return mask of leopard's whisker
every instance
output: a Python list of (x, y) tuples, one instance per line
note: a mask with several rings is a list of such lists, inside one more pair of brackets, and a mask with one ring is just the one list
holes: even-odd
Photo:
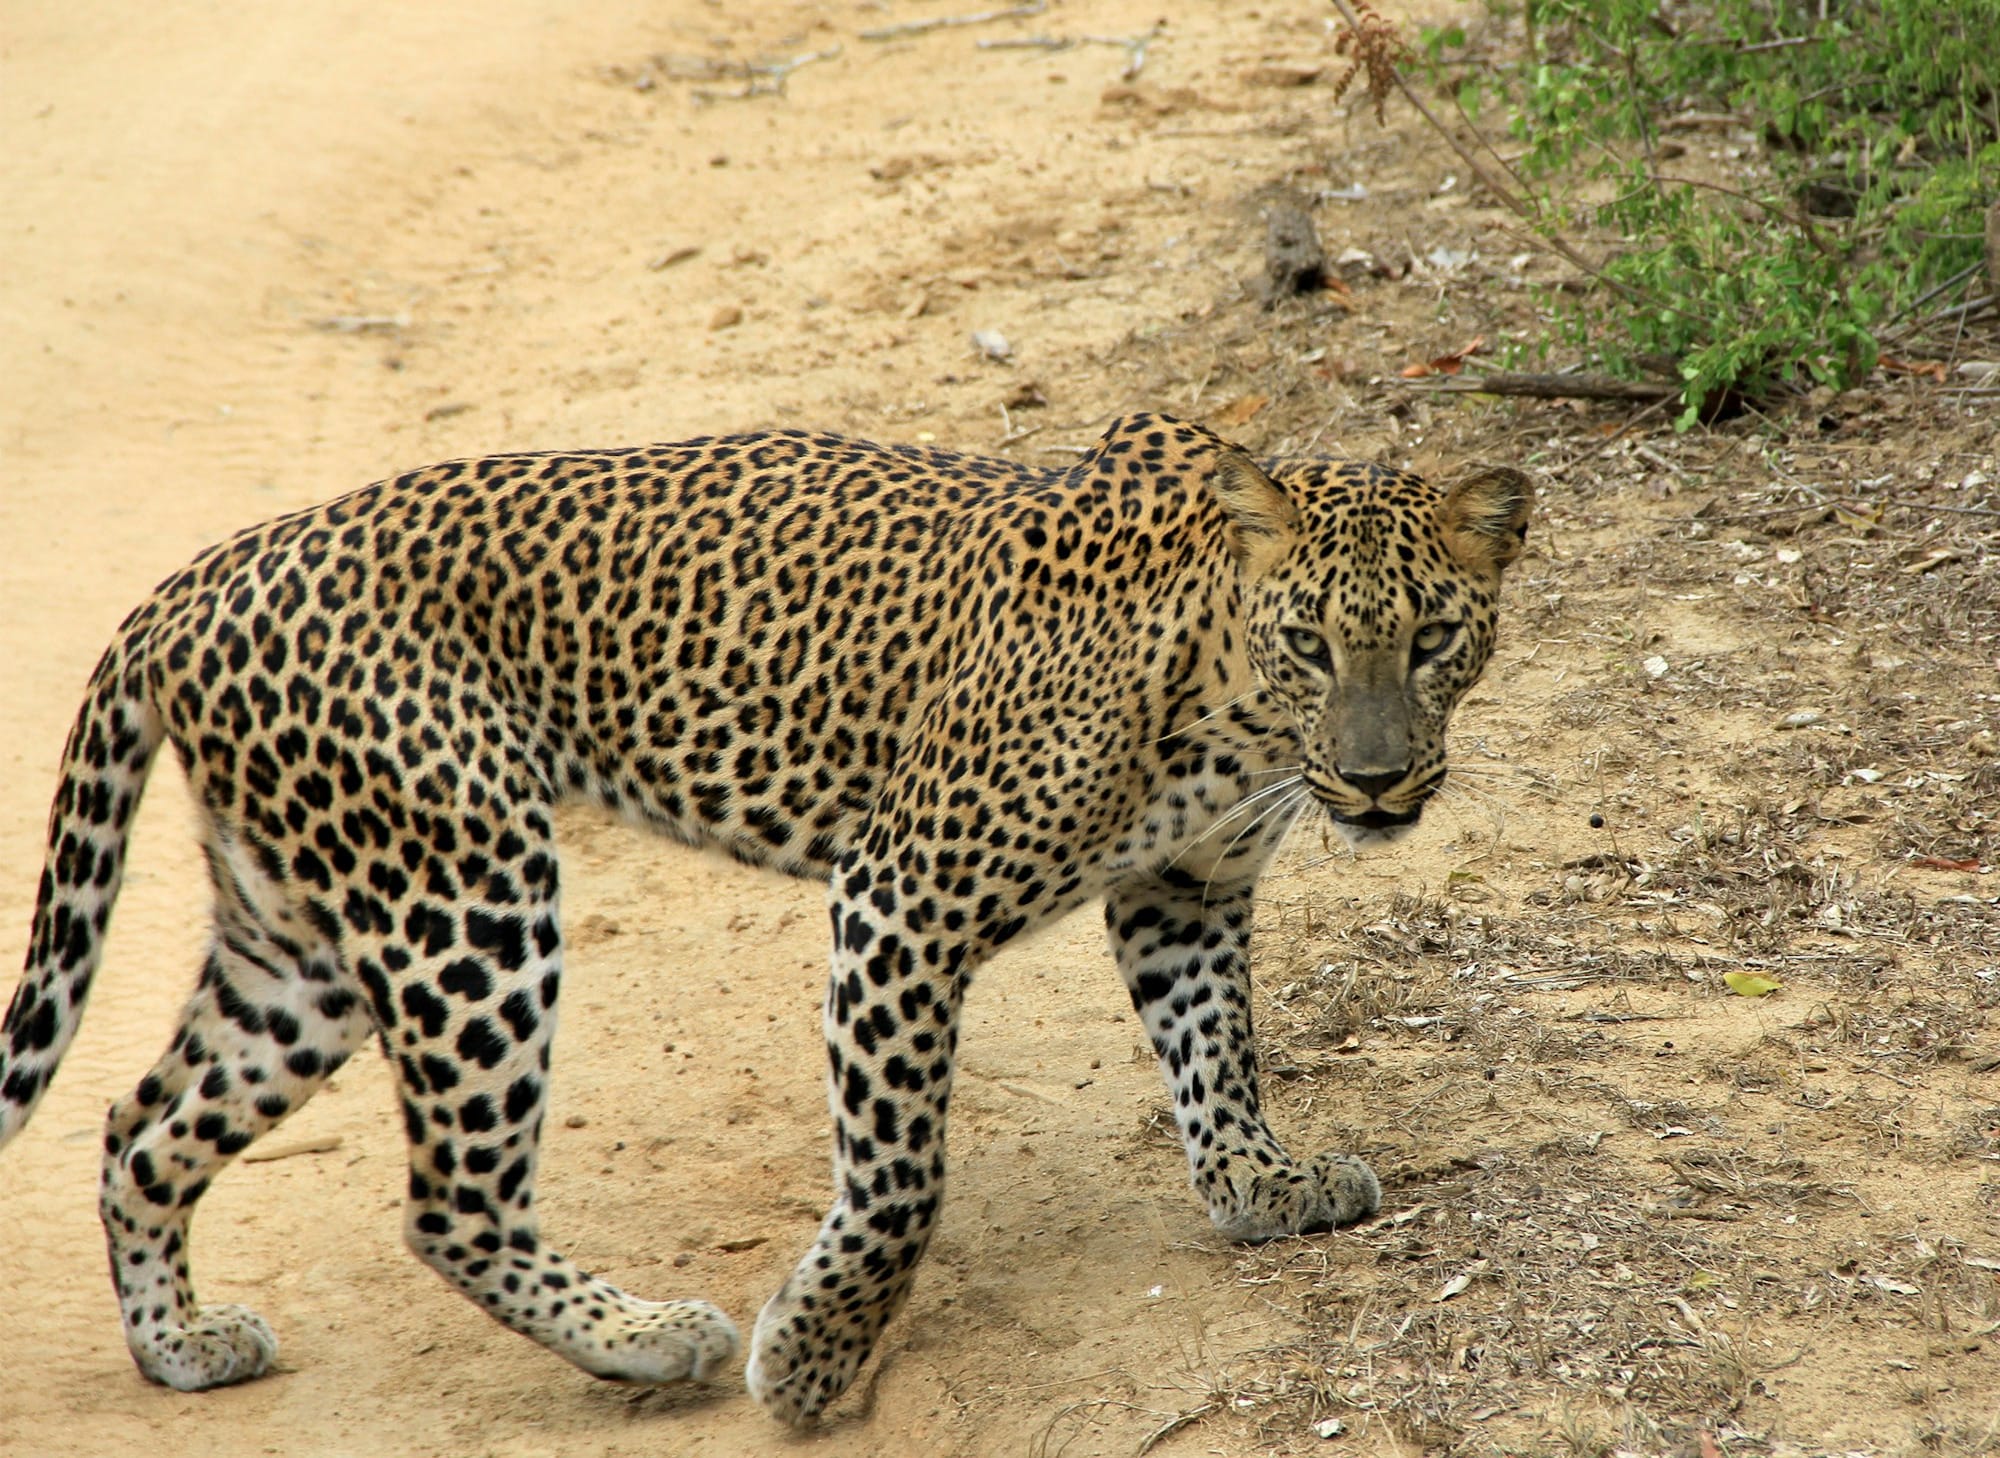
[(1245, 701), (1261, 694), (1262, 689), (1253, 687), (1186, 724), (1175, 727), (1151, 742), (1157, 744), (1182, 736), (1206, 723), (1211, 722)]
[(1502, 817), (1517, 810), (1518, 806), (1506, 797), (1481, 785), (1454, 781), (1448, 779), (1438, 787), (1437, 793), (1446, 798), (1474, 803), (1487, 810), (1489, 814), (1495, 814)]
[(1253, 810), (1258, 803), (1289, 790), (1303, 781), (1303, 774), (1262, 787), (1244, 797), (1219, 815), (1197, 836), (1181, 848), (1166, 864), (1171, 867), (1220, 831), (1237, 817)]
[(1277, 845), (1273, 848), (1272, 857), (1274, 861), (1284, 853), (1292, 838), (1301, 827), (1327, 815), (1327, 810), (1323, 803), (1314, 798), (1307, 806), (1304, 813), (1295, 816), (1287, 826)]
[[(1261, 811), (1233, 837), (1217, 860), (1216, 871), (1226, 864), (1239, 841), (1261, 824), (1268, 825), (1275, 819), (1286, 820), (1284, 832), (1280, 835), (1280, 845), (1284, 834), (1289, 834), (1299, 803), (1311, 796), (1310, 787), (1301, 787), (1289, 796), (1283, 798)], [(1203, 906), (1206, 910), (1209, 891), (1212, 887), (1215, 871), (1204, 881)]]

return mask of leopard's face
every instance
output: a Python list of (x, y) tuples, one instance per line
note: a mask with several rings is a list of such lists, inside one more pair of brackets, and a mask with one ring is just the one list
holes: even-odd
[(1468, 473), (1441, 490), (1407, 474), (1366, 464), (1281, 463), (1272, 489), (1282, 493), (1272, 530), (1243, 533), (1243, 604), (1247, 650), (1260, 686), (1281, 707), (1297, 737), (1303, 783), (1352, 844), (1392, 841), (1412, 827), (1447, 776), (1445, 736), (1453, 709), (1480, 677), (1493, 649), (1501, 573), (1521, 550), (1530, 490), (1521, 474), (1501, 467)]

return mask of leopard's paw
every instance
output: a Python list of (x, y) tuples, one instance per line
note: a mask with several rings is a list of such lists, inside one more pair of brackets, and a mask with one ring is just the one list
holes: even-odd
[(1381, 1191), (1377, 1177), (1362, 1160), (1352, 1155), (1324, 1152), (1296, 1166), (1257, 1174), (1235, 1210), (1211, 1212), (1217, 1228), (1231, 1241), (1250, 1242), (1325, 1230), (1373, 1215), (1380, 1205)]
[(797, 1428), (809, 1425), (849, 1387), (873, 1343), (873, 1337), (844, 1329), (838, 1318), (814, 1312), (811, 1302), (800, 1302), (789, 1295), (796, 1278), (767, 1302), (754, 1329), (745, 1377), (749, 1393), (768, 1414)]
[(190, 1326), (151, 1326), (143, 1322), (130, 1338), (130, 1347), (140, 1370), (151, 1380), (179, 1391), (198, 1391), (254, 1379), (268, 1371), (277, 1358), (278, 1342), (268, 1323), (254, 1311), (239, 1305), (203, 1306)]
[(725, 1313), (708, 1302), (688, 1300), (651, 1303), (628, 1298), (629, 1306), (591, 1334), (595, 1339), (577, 1358), (592, 1374), (611, 1381), (655, 1384), (682, 1381), (705, 1381), (733, 1360), (741, 1347), (738, 1330)]

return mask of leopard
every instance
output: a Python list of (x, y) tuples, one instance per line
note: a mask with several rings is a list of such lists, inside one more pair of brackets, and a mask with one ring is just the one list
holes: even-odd
[(1361, 847), (1403, 836), (1446, 782), (1448, 721), (1493, 654), (1503, 572), (1523, 553), (1533, 486), (1517, 468), (1473, 463), (1433, 481), (1383, 462), (1300, 455), (1259, 459), (1202, 425), (1143, 412), (1117, 418), (1064, 468), (782, 428), (617, 450), (486, 455), (420, 469), (240, 532), (167, 579), (124, 620), (91, 676), (61, 761), (23, 974), (0, 1025), (0, 1143), (26, 1124), (79, 1025), (127, 858), (129, 833), (156, 751), (170, 742), (186, 775), (212, 891), (211, 925), (194, 990), (165, 1053), (105, 1119), (99, 1205), (127, 1346), (145, 1378), (183, 1392), (242, 1382), (272, 1369), (278, 1341), (255, 1310), (198, 1301), (190, 1276), (190, 1218), (214, 1178), (373, 1039), (392, 1068), (409, 1154), (403, 1233), (411, 1252), (494, 1318), (599, 1378), (630, 1383), (703, 1382), (732, 1367), (745, 1345), (728, 1315), (706, 1300), (644, 1301), (572, 1262), (541, 1229), (536, 1180), (563, 967), (554, 807), (592, 803), (673, 841), (825, 884), (830, 931), (823, 1023), (833, 1159), (831, 1203), (814, 1240), (756, 1318), (743, 1373), (749, 1394), (777, 1420), (808, 1426), (847, 1389), (909, 1294), (941, 1212), (955, 1050), (969, 980), (996, 952), (1084, 903), (1101, 900), (1110, 952), (1162, 1073), (1193, 1189), (1221, 1236), (1248, 1243), (1351, 1224), (1379, 1210), (1381, 1182), (1358, 1154), (1291, 1155), (1265, 1121), (1253, 1033), (1249, 952), (1257, 881), (1289, 830), (1311, 816)]

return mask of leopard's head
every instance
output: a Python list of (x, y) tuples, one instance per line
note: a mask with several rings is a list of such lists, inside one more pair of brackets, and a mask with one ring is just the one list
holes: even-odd
[(1505, 466), (1473, 466), (1437, 487), (1412, 474), (1368, 463), (1281, 459), (1267, 473), (1239, 451), (1229, 451), (1209, 479), (1227, 517), (1229, 545), (1240, 572), (1245, 647), (1260, 685), (1287, 715), (1299, 738), (1304, 783), (1353, 845), (1392, 840), (1412, 826), (1446, 777), (1445, 734), (1453, 709), (1481, 675), (1493, 648), (1501, 576), (1522, 552), (1532, 489), (1524, 473)]

